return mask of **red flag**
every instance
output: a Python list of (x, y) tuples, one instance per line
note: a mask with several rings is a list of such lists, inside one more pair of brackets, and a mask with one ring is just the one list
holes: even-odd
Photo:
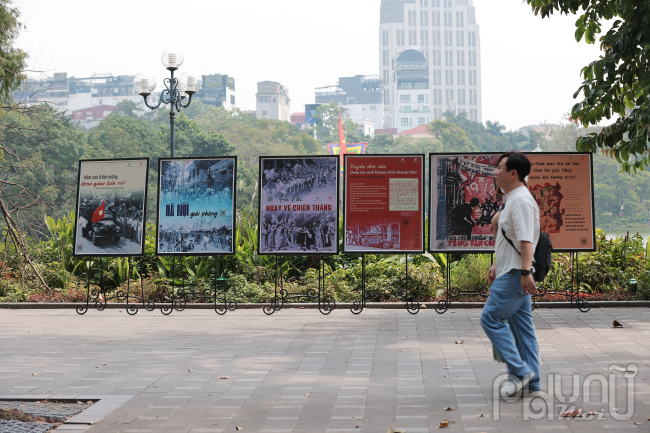
[(103, 200), (101, 205), (95, 210), (92, 216), (92, 223), (95, 223), (103, 219), (105, 215), (105, 200)]
[(344, 133), (342, 122), (340, 115), (340, 109), (339, 112), (339, 134), (340, 154), (343, 155), (348, 152), (347, 151), (346, 143)]

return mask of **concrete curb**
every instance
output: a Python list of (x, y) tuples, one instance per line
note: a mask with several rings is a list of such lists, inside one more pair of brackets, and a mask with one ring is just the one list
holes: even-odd
[[(28, 303), (0, 303), (0, 309), (70, 309), (74, 310), (78, 305), (83, 305), (83, 303)], [(619, 308), (650, 307), (650, 301), (593, 301), (588, 304), (593, 308)], [(374, 309), (405, 309), (405, 304), (401, 302), (390, 303), (374, 302), (367, 302), (365, 308)], [(482, 308), (486, 303), (480, 302), (452, 302), (449, 307), (451, 309), (467, 309)], [(569, 302), (536, 302), (537, 308), (576, 308)], [(318, 303), (286, 303), (283, 308), (318, 309)], [(209, 303), (187, 303), (185, 309), (213, 309), (215, 304)], [(260, 309), (269, 304), (259, 303), (243, 303), (238, 305), (238, 309)], [(122, 309), (126, 308), (126, 303), (109, 303), (105, 307), (111, 309)], [(422, 302), (419, 306), (423, 309), (434, 309), (437, 304), (436, 302)], [(337, 309), (348, 309), (354, 304), (350, 303), (339, 303), (335, 305)], [(170, 306), (169, 302), (164, 304), (156, 304), (156, 310), (165, 305)], [(136, 304), (140, 311), (146, 311), (143, 307), (142, 303)], [(89, 303), (89, 309), (93, 309), (95, 304)]]

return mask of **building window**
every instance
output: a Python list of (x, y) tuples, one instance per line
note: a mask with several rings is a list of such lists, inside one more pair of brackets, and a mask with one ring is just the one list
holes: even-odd
[(456, 42), (457, 46), (461, 47), (464, 46), (464, 32), (462, 31), (457, 31), (456, 40)]
[(453, 16), (451, 11), (445, 11), (444, 14), (444, 26), (447, 27), (452, 27), (453, 25)]
[(456, 26), (459, 27), (464, 27), (464, 13), (461, 11), (457, 11), (456, 14)]
[(235, 103), (235, 96), (233, 95), (231, 95), (230, 100), (232, 105), (236, 104)]
[(423, 118), (418, 118), (418, 126), (424, 125), (425, 123), (425, 119)]
[(262, 115), (267, 115), (267, 111), (262, 111)]
[(425, 102), (424, 98), (425, 96), (424, 94), (420, 94), (418, 95), (417, 96), (417, 102), (420, 103), (420, 104)]
[(465, 70), (457, 70), (457, 85), (462, 86), (466, 85), (465, 84)]
[(433, 65), (436, 66), (440, 66), (441, 64), (441, 50), (434, 50), (432, 51), (433, 55)]
[(396, 33), (396, 45), (400, 46), (403, 45), (404, 45), (404, 30), (397, 30)]
[(388, 74), (388, 70), (384, 70), (383, 73), (383, 83), (384, 85), (388, 85), (389, 83)]
[(370, 105), (369, 110), (376, 110), (376, 105)]
[(447, 8), (451, 8), (452, 6), (452, 0), (444, 0), (444, 7)]
[(420, 25), (423, 26), (428, 26), (428, 11), (424, 10), (425, 11), (420, 11)]
[(411, 106), (404, 106), (403, 108), (403, 112), (406, 113), (411, 113), (412, 109), (411, 111)]
[(272, 102), (277, 102), (275, 97), (274, 99), (273, 97)]
[(401, 126), (408, 126), (409, 124), (409, 119), (407, 118), (401, 118)]
[(388, 50), (383, 50), (383, 66), (387, 66), (389, 65)]
[(87, 111), (87, 115), (92, 115), (92, 112), (91, 111)]
[(468, 33), (468, 46), (472, 47), (476, 47), (476, 33), (475, 31), (471, 31), (469, 32)]
[(451, 106), (452, 105), (454, 100), (454, 96), (453, 89), (446, 89), (446, 103), (447, 107)]
[(414, 46), (417, 45), (417, 30), (409, 30), (409, 44), (410, 46)]
[(433, 94), (433, 104), (436, 105), (442, 105), (442, 90), (440, 89), (434, 89)]
[(477, 81), (476, 70), (469, 70), (469, 85), (471, 86), (475, 86), (477, 85)]
[(433, 85), (442, 85), (441, 74), (441, 70), (439, 69), (436, 69), (432, 70), (433, 81)]
[(411, 26), (415, 26), (417, 25), (416, 20), (416, 11), (412, 10), (413, 11), (409, 10), (408, 13), (408, 25)]
[(434, 7), (440, 7), (440, 0), (431, 0), (431, 6)]
[(440, 31), (438, 30), (433, 30), (432, 33), (432, 45), (435, 46), (440, 46), (441, 44), (441, 38)]
[(389, 44), (389, 31), (387, 30), (383, 30), (382, 35), (383, 42), (383, 46), (388, 46)]
[(444, 34), (445, 42), (445, 46), (450, 47), (454, 46), (453, 45), (453, 32), (451, 31), (445, 31)]
[(451, 50), (445, 50), (445, 65), (448, 66), (453, 66), (453, 51)]
[(410, 103), (410, 95), (400, 95), (400, 103)]
[(420, 7), (428, 7), (428, 0), (420, 0)]
[(476, 52), (475, 50), (472, 50), (468, 51), (468, 66), (476, 66)]
[(270, 85), (269, 84), (265, 84), (264, 88), (267, 89), (271, 88), (270, 87)]
[(457, 66), (463, 66), (465, 65), (465, 61), (464, 50), (458, 50), (457, 53)]
[(477, 109), (470, 109), (470, 121), (478, 122)]
[(475, 89), (470, 89), (469, 92), (469, 105), (476, 106), (477, 104), (477, 90)]
[(453, 77), (453, 70), (445, 70), (445, 85), (449, 86), (453, 86), (454, 82)]
[(440, 12), (438, 11), (433, 11), (432, 14), (432, 26), (439, 27), (440, 27)]
[(428, 46), (429, 44), (429, 34), (428, 30), (421, 30), (421, 45), (424, 46)]
[(431, 112), (430, 111), (429, 106), (423, 106), (422, 111), (422, 112), (427, 113)]
[(421, 52), (424, 56), (425, 58), (425, 61), (428, 65), (429, 63), (429, 51), (428, 49), (425, 49), (421, 50)]
[(458, 89), (458, 95), (457, 102), (458, 100), (458, 105), (465, 105), (465, 90), (463, 89)]
[(77, 112), (77, 115), (82, 115), (82, 112)]

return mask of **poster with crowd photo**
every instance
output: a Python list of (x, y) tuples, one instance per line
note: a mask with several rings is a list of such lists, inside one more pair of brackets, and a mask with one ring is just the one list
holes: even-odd
[(307, 158), (303, 157), (260, 157), (258, 250), (259, 254), (324, 255), (338, 253), (338, 156), (312, 156)]
[(142, 255), (144, 251), (144, 235), (146, 216), (147, 185), (149, 162), (147, 157), (137, 159), (81, 160), (79, 166), (76, 213), (77, 217), (74, 236), (74, 256), (135, 256)]
[(156, 253), (160, 255), (221, 255), (234, 254), (235, 232), (236, 176), (236, 157), (213, 157), (209, 158), (164, 158), (159, 160), (158, 210), (158, 223)]
[(403, 155), (353, 155), (345, 154), (344, 159), (344, 225), (345, 236), (343, 251), (347, 252), (383, 254), (408, 253), (420, 253), (424, 251), (424, 214), (423, 203), (424, 155), (419, 154)]
[(501, 153), (471, 153), (469, 154), (430, 154), (429, 237), (429, 250), (439, 252), (490, 252), (494, 251), (495, 241), (490, 222), (505, 199), (498, 192), (494, 175)]
[(588, 153), (526, 153), (531, 162), (531, 172), (528, 179), (527, 185), (539, 206), (541, 230), (549, 235), (555, 251), (594, 251), (596, 247), (595, 234), (595, 221), (593, 187), (593, 168), (592, 155)]
[[(430, 154), (429, 250), (433, 252), (494, 252), (495, 240), (491, 226), (491, 220), (507, 197), (498, 194), (494, 174), (501, 153), (475, 153), (471, 154)], [(539, 206), (541, 230), (549, 234), (555, 251), (592, 251), (595, 247), (592, 166), (591, 155), (583, 153), (547, 153), (525, 152), (531, 163), (531, 172), (527, 181), (527, 186)]]

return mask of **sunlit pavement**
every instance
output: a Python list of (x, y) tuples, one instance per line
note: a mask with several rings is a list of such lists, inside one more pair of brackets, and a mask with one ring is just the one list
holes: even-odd
[[(230, 432), (239, 427), (245, 432), (361, 432), (384, 433), (390, 428), (413, 432), (434, 432), (445, 418), (451, 421), (445, 431), (525, 432), (530, 431), (650, 431), (650, 308), (593, 308), (588, 314), (568, 309), (535, 309), (534, 318), (539, 339), (544, 391), (548, 389), (547, 376), (554, 373), (565, 397), (572, 397), (574, 374), (579, 374), (575, 401), (563, 404), (559, 390), (550, 396), (552, 408), (539, 420), (523, 420), (545, 410), (540, 398), (526, 410), (522, 399), (509, 403), (498, 400), (498, 420), (494, 419), (493, 383), (506, 369), (492, 360), (491, 345), (479, 325), (481, 310), (451, 310), (442, 316), (429, 309), (414, 316), (405, 311), (370, 309), (355, 317), (347, 310), (337, 310), (327, 317), (314, 310), (286, 308), (268, 317), (259, 310), (238, 310), (219, 317), (209, 310), (188, 310), (163, 316), (159, 310), (128, 316), (123, 310), (90, 311), (83, 317), (70, 310), (0, 310), (0, 398), (20, 395), (43, 396), (66, 396), (83, 400), (93, 396), (130, 395), (134, 397), (119, 405), (96, 424), (62, 427), (93, 432)], [(558, 419), (560, 414), (578, 408), (598, 414), (579, 419)], [(603, 379), (593, 381), (586, 401), (583, 387), (586, 376)], [(615, 402), (607, 392), (602, 403), (601, 385), (616, 389)], [(622, 323), (622, 328), (611, 327), (614, 319)], [(633, 404), (626, 399), (633, 392)], [(635, 414), (627, 417), (630, 406)]]

